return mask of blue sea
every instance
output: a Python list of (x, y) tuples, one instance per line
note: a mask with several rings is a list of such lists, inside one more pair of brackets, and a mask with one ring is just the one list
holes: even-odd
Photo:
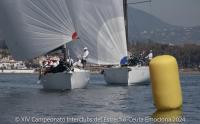
[(49, 124), (70, 123), (120, 123), (137, 123), (147, 123), (156, 124), (165, 122), (162, 117), (171, 118), (176, 118), (176, 122), (172, 121), (171, 123), (176, 123), (199, 124), (200, 120), (200, 74), (181, 74), (181, 82), (183, 94), (183, 106), (181, 110), (162, 112), (156, 112), (156, 109), (153, 104), (151, 89), (151, 84), (144, 84), (132, 86), (107, 86), (102, 75), (92, 74), (90, 83), (86, 89), (80, 89), (68, 91), (46, 91), (42, 90), (42, 86), (36, 83), (39, 75), (33, 74), (0, 74), (0, 124), (30, 124), (34, 123), (41, 124), (45, 123)]

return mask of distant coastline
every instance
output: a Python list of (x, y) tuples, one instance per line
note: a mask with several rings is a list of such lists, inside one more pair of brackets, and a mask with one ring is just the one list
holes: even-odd
[(187, 68), (183, 69), (179, 69), (179, 72), (182, 74), (200, 74), (200, 70), (198, 70), (190, 68)]
[(30, 74), (39, 73), (34, 70), (36, 69), (1, 69), (0, 72), (0, 74)]
[[(8, 73), (13, 74), (39, 74), (39, 73), (38, 69), (26, 69), (28, 70), (24, 69), (26, 70), (15, 69), (11, 70), (13, 69), (7, 69), (9, 70), (0, 71), (0, 74), (10, 74)], [(191, 68), (187, 68), (183, 69), (179, 69), (180, 74), (189, 74), (200, 75), (200, 70), (195, 70)], [(99, 67), (93, 68), (89, 67), (86, 69), (90, 70), (91, 74), (101, 74), (104, 68), (105, 70), (105, 67)]]

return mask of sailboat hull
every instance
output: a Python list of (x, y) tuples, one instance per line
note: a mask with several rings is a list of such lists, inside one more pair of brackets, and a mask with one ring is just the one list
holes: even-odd
[(107, 83), (107, 84), (118, 85), (133, 85), (139, 83), (145, 83), (150, 81), (149, 67), (145, 66), (142, 66), (138, 67), (120, 67), (105, 69), (104, 72), (104, 77)]
[(47, 74), (41, 78), (41, 82), (43, 86), (44, 89), (47, 90), (64, 90), (79, 89), (86, 88), (89, 82), (90, 75), (89, 71), (82, 70), (82, 71), (75, 72), (71, 72), (55, 73), (51, 73)]

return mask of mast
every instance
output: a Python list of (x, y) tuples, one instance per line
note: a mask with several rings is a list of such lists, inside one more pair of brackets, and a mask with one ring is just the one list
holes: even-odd
[(67, 47), (65, 43), (63, 46), (62, 52), (63, 52), (64, 61), (67, 62)]
[(124, 16), (125, 23), (125, 27), (126, 39), (127, 47), (128, 45), (128, 6), (127, 8), (128, 5), (127, 0), (123, 0)]

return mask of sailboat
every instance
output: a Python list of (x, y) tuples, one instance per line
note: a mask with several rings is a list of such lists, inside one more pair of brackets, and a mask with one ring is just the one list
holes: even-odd
[[(3, 31), (4, 40), (5, 39), (9, 49), (14, 58), (18, 60), (27, 60), (35, 58), (45, 54), (53, 50), (70, 42), (74, 41), (74, 36), (76, 33), (69, 12), (67, 0), (10, 0), (0, 0), (0, 26)], [(58, 73), (49, 73), (41, 77), (41, 82), (44, 89), (60, 90), (81, 88), (85, 88), (89, 82), (89, 75), (90, 77), (89, 71), (81, 69), (74, 69), (74, 71), (66, 71)]]
[[(139, 64), (135, 66), (120, 66), (109, 68), (104, 70), (104, 75), (105, 79), (108, 84), (119, 85), (134, 85), (140, 83), (145, 83), (150, 81), (149, 67), (147, 66), (142, 66)], [(124, 17), (126, 33), (126, 40), (128, 46), (128, 14), (127, 7), (128, 5), (127, 0), (123, 0)], [(145, 1), (143, 2), (140, 3), (149, 2), (151, 1), (149, 1)], [(127, 59), (129, 58), (124, 58)]]
[(113, 65), (113, 66), (104, 70), (104, 75), (105, 79), (108, 84), (116, 84), (131, 85), (136, 83), (145, 82), (149, 80), (149, 68), (146, 66), (137, 66), (133, 67), (129, 66), (121, 67), (120, 62), (123, 58), (127, 56), (127, 37), (128, 39), (127, 30), (127, 22), (125, 18), (127, 17), (127, 13), (126, 9), (127, 1), (125, 0), (73, 0), (69, 1), (69, 9), (72, 13), (72, 21), (78, 24), (75, 28), (80, 38), (81, 36), (82, 41), (76, 44), (72, 44), (70, 48), (76, 49), (77, 50), (73, 53), (76, 57), (80, 51), (80, 47), (88, 46), (91, 51), (91, 55), (89, 61), (96, 64), (101, 65), (109, 65), (107, 66)]

